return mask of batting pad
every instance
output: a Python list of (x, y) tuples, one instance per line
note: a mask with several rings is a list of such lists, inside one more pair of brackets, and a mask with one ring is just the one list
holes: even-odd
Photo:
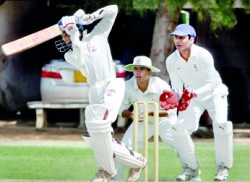
[(194, 144), (188, 132), (185, 128), (183, 124), (184, 123), (179, 122), (172, 125), (171, 129), (171, 133), (176, 146), (177, 151), (182, 163), (183, 167), (186, 166), (190, 167), (188, 168), (197, 169), (198, 167), (198, 162), (195, 155), (194, 148)]
[(213, 123), (214, 137), (215, 143), (216, 161), (217, 166), (222, 165), (228, 167), (226, 168), (231, 168), (233, 163), (233, 131), (232, 122), (228, 121), (224, 123), (219, 123), (217, 122)]
[(114, 155), (114, 159), (115, 161), (120, 163), (124, 165), (129, 167), (130, 168), (142, 168), (147, 162), (147, 160), (140, 154), (134, 151), (129, 150), (129, 149), (120, 143), (115, 140), (114, 139), (113, 145)]
[(104, 117), (106, 113), (107, 109), (101, 105), (96, 104), (94, 105), (89, 105), (85, 110), (86, 121), (85, 119), (87, 129), (90, 136), (90, 144), (95, 156), (96, 163), (99, 169), (102, 169), (112, 175), (115, 175), (116, 173), (115, 165), (114, 165), (112, 144), (113, 138), (111, 134), (113, 130), (111, 126), (111, 122), (107, 120), (103, 120)]

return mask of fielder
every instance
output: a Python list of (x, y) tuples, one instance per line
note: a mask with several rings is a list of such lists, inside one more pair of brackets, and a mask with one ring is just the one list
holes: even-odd
[(205, 110), (207, 110), (213, 122), (214, 139), (215, 145), (216, 163), (217, 171), (213, 181), (223, 181), (227, 180), (229, 173), (229, 168), (231, 168), (233, 164), (233, 138), (232, 123), (227, 120), (228, 104), (227, 99), (228, 91), (227, 87), (223, 84), (220, 76), (214, 66), (214, 61), (212, 55), (205, 49), (196, 45), (195, 46), (196, 36), (195, 30), (192, 26), (185, 24), (179, 24), (171, 35), (173, 36), (176, 49), (166, 60), (166, 66), (169, 74), (172, 87), (181, 97), (180, 102), (176, 93), (167, 91), (162, 94), (161, 99), (163, 101), (161, 105), (167, 109), (177, 107), (179, 111), (177, 123), (173, 125), (171, 130), (177, 150), (183, 165), (183, 173), (177, 177), (177, 181), (200, 180), (200, 173), (198, 160), (196, 159), (194, 145), (190, 135), (198, 129), (200, 117)]
[[(164, 89), (170, 90), (170, 87), (167, 82), (157, 77), (151, 76), (153, 72), (157, 72), (161, 71), (157, 68), (152, 66), (151, 59), (145, 56), (136, 56), (133, 61), (133, 64), (129, 64), (125, 66), (125, 70), (133, 73), (133, 77), (125, 82), (126, 88), (125, 93), (119, 114), (123, 117), (129, 119), (133, 119), (133, 112), (129, 111), (129, 107), (136, 101), (154, 101), (159, 102), (159, 98)], [(162, 112), (160, 110), (159, 129), (159, 133), (160, 137), (165, 144), (171, 148), (175, 150), (175, 148), (172, 137), (170, 133), (170, 123), (175, 123), (177, 120), (176, 108), (171, 110)], [(131, 149), (133, 148), (133, 124), (131, 124), (123, 136), (122, 143)], [(149, 114), (148, 137), (147, 139), (151, 138), (154, 134), (154, 118), (151, 114), (154, 110), (154, 106), (150, 104), (148, 106)], [(144, 123), (139, 121), (138, 126), (138, 148), (142, 148), (144, 140)], [(115, 179), (122, 180), (124, 179), (124, 166), (120, 164), (116, 165), (118, 173)], [(143, 105), (139, 105), (139, 113), (143, 113)], [(129, 174), (134, 171), (129, 170)], [(143, 118), (138, 118), (142, 120), (143, 122)]]
[[(117, 173), (115, 167), (114, 160), (132, 168), (135, 172), (129, 176), (128, 181), (134, 182), (139, 178), (141, 170), (147, 165), (147, 160), (143, 156), (136, 152), (129, 150), (114, 139), (112, 134), (113, 132), (111, 125), (116, 119), (118, 114), (119, 108), (123, 98), (125, 85), (123, 79), (117, 79), (109, 45), (108, 42), (108, 37), (116, 18), (118, 11), (118, 7), (116, 5), (112, 5), (99, 9), (91, 14), (85, 14), (83, 10), (79, 10), (72, 16), (65, 16), (58, 22), (64, 32), (62, 36), (63, 41), (56, 42), (59, 52), (65, 52), (65, 60), (80, 69), (80, 70), (87, 78), (89, 86), (89, 101), (90, 105), (85, 109), (86, 125), (89, 135), (89, 142), (94, 154), (98, 171), (92, 182), (107, 182)], [(85, 35), (82, 33), (83, 29), (83, 25), (88, 25), (99, 19), (102, 19), (89, 34)]]

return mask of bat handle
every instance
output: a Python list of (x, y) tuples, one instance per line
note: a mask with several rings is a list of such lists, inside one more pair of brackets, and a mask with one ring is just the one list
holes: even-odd
[(57, 24), (58, 24), (58, 25), (62, 31), (64, 30), (63, 27), (62, 23), (62, 19), (60, 19)]

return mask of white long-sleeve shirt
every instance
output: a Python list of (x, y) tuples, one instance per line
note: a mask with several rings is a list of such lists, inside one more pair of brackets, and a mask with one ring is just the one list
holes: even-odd
[(212, 55), (205, 49), (194, 44), (193, 44), (191, 48), (191, 54), (187, 62), (180, 55), (178, 50), (174, 51), (166, 60), (166, 65), (171, 81), (172, 89), (182, 91), (184, 86), (186, 88), (191, 87), (197, 95), (199, 99), (207, 99), (219, 92), (227, 94), (227, 87), (223, 84), (220, 76), (214, 66), (214, 61)]
[(109, 80), (116, 77), (114, 63), (111, 54), (110, 47), (108, 41), (108, 37), (116, 18), (118, 11), (117, 5), (112, 5), (99, 9), (93, 13), (95, 20), (101, 19), (100, 21), (91, 32), (83, 37), (81, 42), (78, 37), (76, 38), (71, 37), (72, 45), (72, 50), (69, 50), (64, 56), (66, 61), (76, 66), (87, 78), (89, 84), (92, 85), (98, 82), (105, 80)]
[[(157, 77), (152, 77), (151, 75), (147, 90), (143, 92), (139, 89), (135, 78), (133, 77), (125, 82), (125, 92), (122, 104), (121, 105), (119, 113), (121, 115), (123, 111), (129, 108), (134, 102), (139, 101), (154, 101), (159, 102), (159, 98), (163, 90), (170, 90), (170, 87), (168, 83), (161, 79)], [(168, 117), (160, 117), (160, 118), (159, 122), (164, 121), (167, 119), (173, 118), (174, 121), (176, 118), (176, 111), (177, 110), (173, 109), (168, 111)], [(154, 111), (154, 106), (150, 104), (148, 106), (148, 111)], [(143, 113), (143, 106), (139, 104), (139, 113)], [(155, 119), (151, 116), (149, 116), (149, 122), (153, 123), (153, 119)], [(159, 108), (161, 108), (160, 105)]]

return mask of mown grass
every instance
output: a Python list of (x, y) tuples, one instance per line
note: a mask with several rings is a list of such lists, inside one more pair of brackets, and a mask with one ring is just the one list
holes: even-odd
[[(96, 171), (95, 163), (91, 149), (87, 147), (70, 145), (71, 146), (40, 146), (0, 145), (0, 180), (77, 180), (90, 180), (94, 175)], [(248, 172), (250, 160), (250, 148), (249, 144), (243, 143), (234, 143), (234, 165), (230, 172), (230, 176), (228, 181), (250, 181), (250, 173)], [(210, 140), (200, 140), (195, 142), (197, 156), (199, 160), (202, 173), (202, 181), (212, 181), (216, 170), (215, 165), (214, 143)], [(160, 181), (174, 181), (176, 176), (180, 174), (182, 170), (180, 162), (175, 153), (169, 148), (165, 147), (163, 143), (160, 143), (159, 158), (159, 175)], [(153, 179), (153, 144), (150, 142), (149, 151), (149, 179)], [(143, 179), (143, 174), (140, 178)]]

